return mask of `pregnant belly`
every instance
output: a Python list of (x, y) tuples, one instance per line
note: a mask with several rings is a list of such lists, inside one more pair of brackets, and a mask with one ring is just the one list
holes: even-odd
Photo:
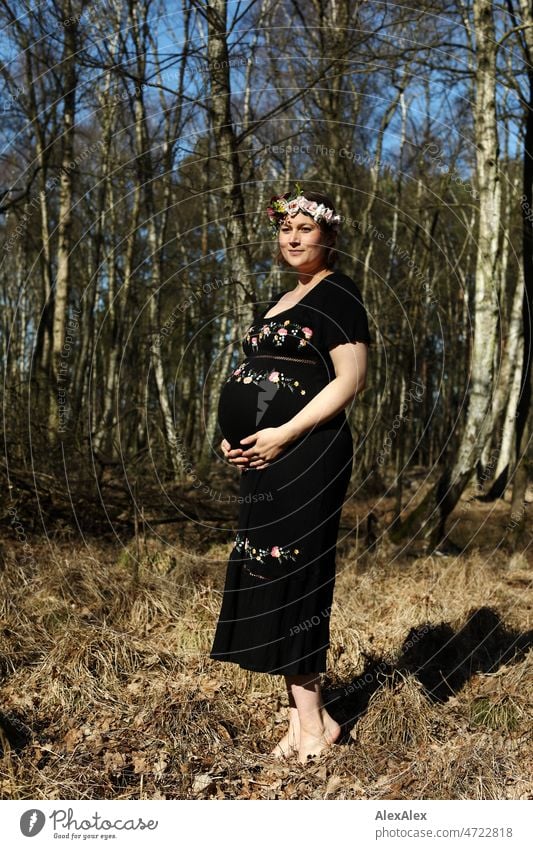
[(266, 378), (257, 382), (244, 382), (231, 379), (224, 384), (219, 400), (218, 409), (218, 422), (222, 433), (233, 448), (238, 448), (241, 439), (254, 433), (263, 428), (280, 426), (298, 413), (325, 384), (317, 375), (309, 372), (302, 377), (299, 372), (292, 375), (277, 373), (279, 382), (272, 381)]

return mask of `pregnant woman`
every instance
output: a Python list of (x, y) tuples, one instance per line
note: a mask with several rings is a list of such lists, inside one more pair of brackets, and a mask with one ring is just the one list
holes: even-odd
[(336, 563), (336, 545), (341, 511), (352, 470), (354, 444), (344, 410), (365, 385), (369, 332), (367, 316), (357, 284), (348, 276), (331, 268), (336, 258), (335, 244), (340, 220), (329, 197), (320, 193), (302, 194), (297, 184), (295, 194), (272, 198), (268, 213), (279, 243), (279, 258), (294, 274), (294, 288), (277, 294), (262, 311), (259, 307), (241, 345), (246, 358), (231, 372), (220, 395), (218, 414), (224, 456), (241, 471), (238, 529), (228, 561), (221, 610), (210, 655), (212, 659), (236, 663), (246, 669), (285, 676), (289, 702), (289, 728), (270, 754), (277, 758), (296, 754), (301, 764), (337, 741), (342, 730), (323, 706), (319, 674), (325, 671)]

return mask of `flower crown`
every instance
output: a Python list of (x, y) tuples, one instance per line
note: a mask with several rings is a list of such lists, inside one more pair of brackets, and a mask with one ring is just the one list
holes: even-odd
[(341, 216), (337, 214), (330, 208), (316, 202), (307, 199), (302, 192), (301, 186), (297, 182), (295, 185), (295, 195), (288, 192), (279, 196), (273, 196), (267, 209), (271, 227), (273, 234), (277, 234), (282, 222), (288, 214), (291, 218), (301, 212), (310, 215), (316, 223), (324, 221), (329, 225), (333, 227), (337, 227), (341, 220)]

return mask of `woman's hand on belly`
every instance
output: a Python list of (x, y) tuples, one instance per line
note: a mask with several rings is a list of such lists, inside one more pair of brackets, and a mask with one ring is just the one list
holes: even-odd
[(220, 444), (220, 448), (225, 458), (232, 464), (242, 468), (243, 467), (249, 467), (249, 459), (242, 456), (243, 454), (243, 449), (232, 449), (230, 444), (227, 439), (224, 438)]
[(285, 427), (282, 425), (278, 427), (270, 427), (262, 429), (240, 440), (240, 445), (251, 445), (248, 449), (243, 452), (243, 458), (249, 459), (249, 468), (261, 469), (266, 467), (267, 465), (278, 457), (292, 440), (288, 435)]

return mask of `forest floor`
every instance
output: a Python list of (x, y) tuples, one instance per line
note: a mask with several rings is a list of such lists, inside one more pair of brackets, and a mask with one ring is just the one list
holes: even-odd
[[(0, 798), (13, 799), (533, 799), (533, 646), (532, 601), (533, 558), (531, 553), (511, 552), (502, 546), (509, 503), (482, 504), (465, 499), (451, 518), (452, 539), (466, 550), (459, 556), (422, 556), (381, 544), (374, 552), (362, 553), (361, 533), (351, 530), (373, 505), (347, 503), (342, 518), (327, 674), (323, 675), (323, 689), (332, 715), (344, 724), (343, 740), (310, 764), (271, 761), (268, 752), (285, 731), (287, 699), (282, 677), (248, 672), (235, 665), (215, 662), (208, 657), (218, 613), (231, 535), (218, 542), (192, 526), (175, 535), (166, 525), (163, 538), (134, 539), (124, 543), (53, 538), (26, 539), (26, 549), (7, 531), (0, 546), (0, 589), (2, 600), (0, 642)], [(381, 516), (392, 505), (380, 504)]]

